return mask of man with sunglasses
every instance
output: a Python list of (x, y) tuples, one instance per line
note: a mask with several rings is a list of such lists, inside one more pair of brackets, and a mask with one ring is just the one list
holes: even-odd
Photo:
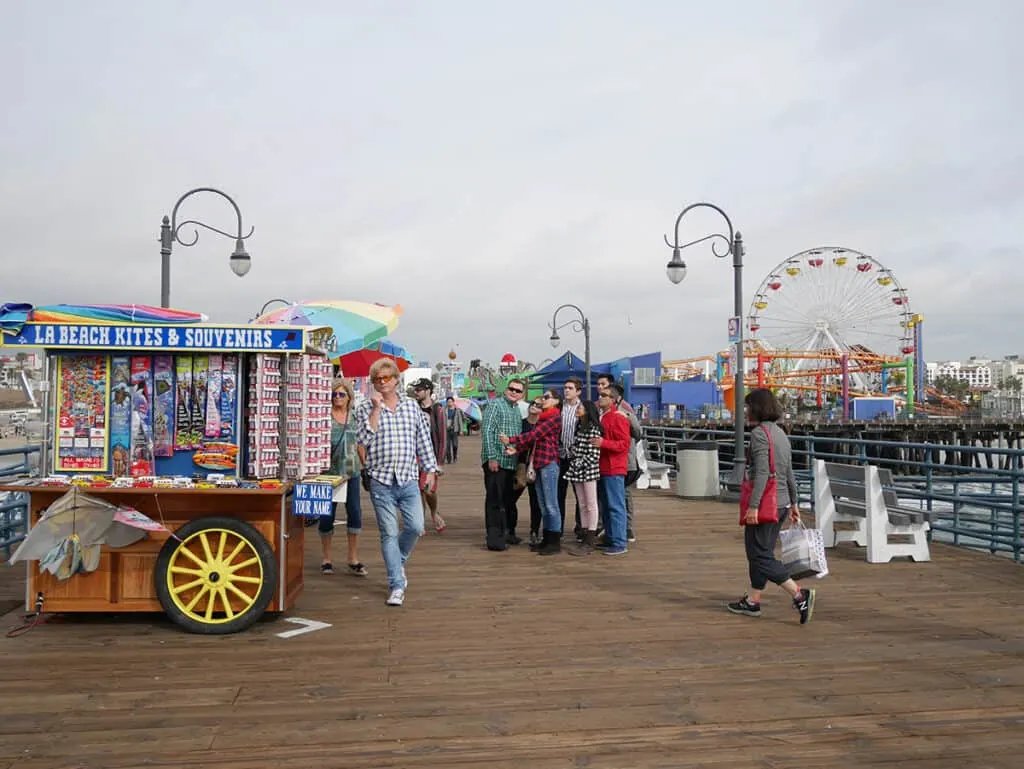
[(481, 431), (482, 437), (481, 459), (484, 473), (486, 545), (489, 551), (505, 551), (509, 545), (521, 544), (522, 539), (516, 536), (517, 514), (514, 483), (517, 459), (515, 455), (508, 455), (499, 436), (516, 436), (522, 432), (522, 416), (517, 404), (524, 397), (525, 385), (522, 379), (512, 378), (508, 383), (503, 397), (492, 399), (484, 409)]
[[(390, 591), (386, 604), (390, 606), (403, 606), (407, 585), (405, 565), (418, 539), (424, 532), (424, 518), (419, 475), (424, 472), (423, 488), (432, 493), (436, 487), (437, 463), (428, 425), (418, 404), (398, 390), (398, 370), (393, 360), (381, 357), (371, 365), (369, 373), (374, 389), (369, 399), (359, 406), (357, 413), (359, 443), (365, 447), (365, 468), (369, 476), (370, 496), (376, 514)], [(399, 535), (398, 513), (402, 516), (402, 529)]]

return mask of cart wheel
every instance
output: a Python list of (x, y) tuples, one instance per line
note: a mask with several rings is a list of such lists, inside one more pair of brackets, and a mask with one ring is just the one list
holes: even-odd
[(208, 517), (188, 522), (174, 533), (178, 539), (169, 538), (160, 551), (155, 570), (156, 591), (162, 607), (170, 619), (189, 632), (204, 634), (228, 634), (245, 630), (260, 618), (272, 600), (277, 585), (278, 575), (273, 549), (260, 532), (247, 523), (228, 517)]

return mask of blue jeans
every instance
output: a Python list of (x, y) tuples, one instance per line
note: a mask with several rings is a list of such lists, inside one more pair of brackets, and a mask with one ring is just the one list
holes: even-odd
[[(347, 534), (360, 534), (362, 529), (362, 519), (360, 489), (360, 476), (356, 475), (349, 479), (346, 488), (346, 499), (344, 503), (346, 515)], [(319, 519), (319, 525), (318, 529), (320, 534), (332, 536), (339, 502), (334, 502), (332, 506), (331, 516), (324, 516)]]
[[(417, 541), (424, 533), (424, 516), (418, 480), (387, 485), (371, 478), (370, 498), (374, 508), (380, 534), (381, 550), (386, 569), (390, 589), (406, 589), (404, 567)], [(402, 531), (399, 535), (398, 515), (400, 510), (402, 518)]]
[(602, 506), (603, 523), (606, 538), (612, 547), (625, 547), (627, 543), (627, 520), (625, 502), (625, 475), (601, 475), (599, 482), (598, 491)]
[(537, 472), (538, 477), (535, 484), (538, 500), (542, 513), (544, 530), (560, 534), (562, 530), (562, 521), (558, 498), (559, 465), (557, 461), (543, 466)]

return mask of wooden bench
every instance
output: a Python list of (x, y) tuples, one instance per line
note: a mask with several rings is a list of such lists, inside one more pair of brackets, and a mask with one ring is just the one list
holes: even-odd
[[(855, 466), (815, 460), (814, 503), (816, 526), (821, 532), (827, 548), (848, 541), (867, 548), (867, 562), (872, 563), (886, 563), (895, 557), (909, 557), (916, 561), (930, 561), (930, 553), (927, 534), (929, 530), (928, 512), (900, 506), (894, 490), (891, 471), (873, 465)], [(852, 530), (835, 529), (835, 523), (853, 523)], [(910, 542), (889, 542), (891, 536), (909, 537)]]

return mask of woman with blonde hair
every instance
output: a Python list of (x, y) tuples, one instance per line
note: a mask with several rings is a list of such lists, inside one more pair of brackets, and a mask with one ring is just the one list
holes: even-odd
[(331, 546), (338, 505), (340, 501), (345, 505), (348, 554), (347, 562), (350, 574), (365, 577), (368, 573), (366, 568), (359, 560), (357, 552), (358, 538), (362, 528), (362, 516), (360, 494), (360, 474), (362, 463), (358, 449), (358, 439), (353, 387), (347, 379), (339, 377), (332, 380), (331, 417), (331, 462), (326, 474), (339, 476), (348, 480), (346, 484), (335, 491), (331, 515), (319, 519), (319, 529), (323, 556), (321, 570), (322, 574), (333, 574)]

